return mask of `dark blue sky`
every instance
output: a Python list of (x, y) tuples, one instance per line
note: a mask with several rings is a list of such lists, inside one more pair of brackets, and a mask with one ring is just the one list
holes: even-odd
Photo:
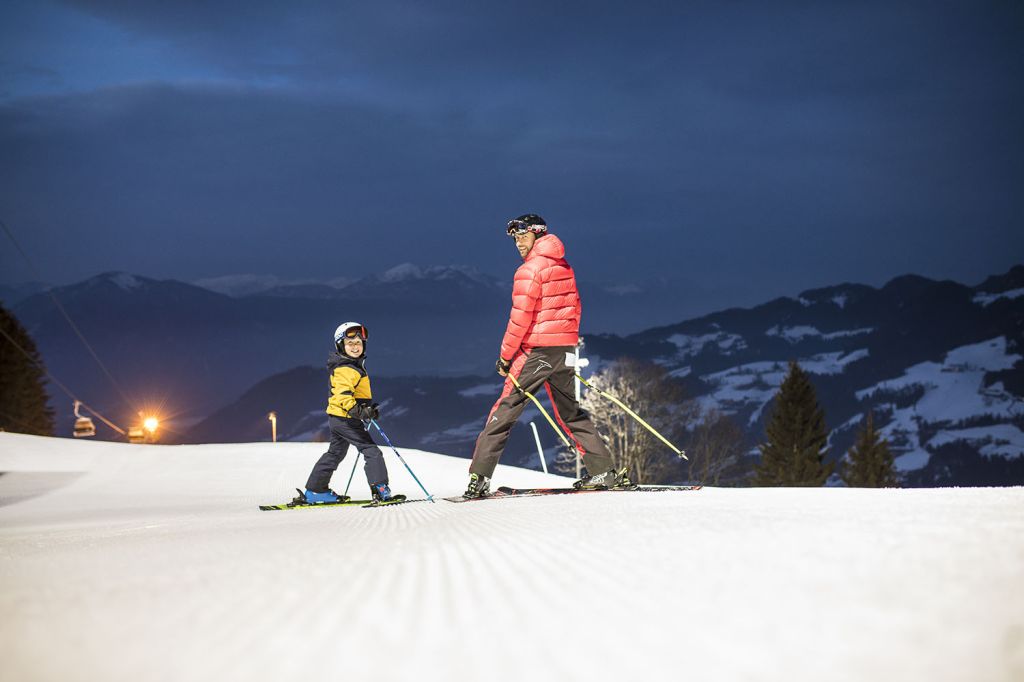
[[(1024, 5), (1020, 2), (508, 2), (399, 0), (371, 2), (176, 2), (6, 0), (0, 10), (0, 213), (50, 282), (67, 283), (110, 269), (183, 280), (242, 272), (325, 279), (366, 274), (403, 262), (474, 265), (494, 274), (510, 273), (518, 261), (503, 222), (521, 212), (540, 212), (565, 242), (580, 277), (611, 282), (670, 276), (693, 283), (681, 293), (743, 305), (843, 280), (877, 284), (904, 272), (975, 283), (1024, 259)], [(31, 280), (32, 274), (7, 244), (0, 247), (1, 283)]]

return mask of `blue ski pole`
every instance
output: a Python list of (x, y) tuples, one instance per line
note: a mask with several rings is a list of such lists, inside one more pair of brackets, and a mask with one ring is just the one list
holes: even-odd
[(412, 470), (384, 432), (374, 419), (370, 419), (370, 423), (375, 427), (386, 442), (403, 464), (426, 495), (428, 500), (435, 504), (433, 496), (428, 493), (418, 478)]
[(344, 492), (342, 497), (347, 497), (347, 493), (348, 493), (351, 482), (354, 475), (354, 472), (358, 463), (361, 452), (357, 450), (357, 456), (354, 462), (350, 476)]

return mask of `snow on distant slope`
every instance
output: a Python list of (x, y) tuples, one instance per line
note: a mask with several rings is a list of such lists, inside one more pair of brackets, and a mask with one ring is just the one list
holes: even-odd
[(725, 356), (747, 347), (742, 336), (722, 331), (718, 331), (698, 336), (683, 334), (673, 334), (666, 340), (678, 348), (674, 359), (680, 360), (697, 355), (702, 352), (705, 346), (713, 343)]
[[(936, 446), (959, 440), (978, 440), (977, 432), (966, 432), (958, 427), (970, 421), (985, 417), (1006, 418), (1024, 415), (1024, 403), (998, 382), (986, 387), (984, 383), (986, 373), (1012, 368), (1021, 359), (1020, 355), (1008, 353), (1006, 337), (999, 337), (979, 343), (957, 348), (947, 354), (942, 363), (927, 362), (909, 367), (901, 377), (884, 381), (856, 393), (858, 400), (892, 398), (890, 421), (880, 432), (892, 442), (895, 452), (902, 453), (896, 464), (903, 470), (917, 469), (926, 465), (931, 457), (925, 445)], [(988, 431), (989, 438), (998, 433), (1005, 437), (991, 442), (988, 453), (1006, 453), (1015, 447), (1024, 448), (1024, 444), (1014, 436), (1005, 438), (1009, 431)], [(921, 442), (922, 427), (942, 427), (926, 444)], [(896, 407), (899, 397), (916, 393), (922, 394), (911, 405)]]
[[(380, 509), (338, 508), (259, 512), (256, 504), (289, 498), (323, 447), (314, 443), (136, 446), (0, 434), (0, 609), (0, 672), (9, 680), (281, 680), (313, 674), (342, 679), (452, 680), (604, 680), (660, 679), (864, 682), (958, 682), (1019, 679), (1024, 667), (1022, 558), (1024, 554), (1024, 488), (917, 490), (786, 489), (710, 489), (679, 493), (607, 493), (452, 504), (422, 502)], [(465, 460), (405, 449), (404, 456), (433, 494), (455, 494), (465, 484)], [(565, 480), (499, 466), (495, 482), (520, 486)], [(416, 495), (415, 482), (388, 453), (393, 488)], [(352, 488), (365, 493), (361, 471)]]
[(780, 337), (792, 343), (798, 343), (807, 337), (819, 337), (825, 340), (832, 340), (845, 337), (857, 336), (872, 333), (875, 328), (863, 328), (823, 333), (814, 327), (805, 325), (790, 327), (782, 327), (775, 325), (766, 331), (764, 335), (771, 336)]
[[(701, 376), (701, 379), (712, 386), (712, 392), (697, 399), (704, 413), (712, 409), (728, 414), (734, 414), (744, 409), (754, 408), (747, 422), (752, 425), (759, 419), (764, 408), (778, 391), (788, 370), (788, 362), (766, 361), (741, 365), (718, 372)], [(829, 375), (842, 373), (848, 365), (870, 355), (865, 348), (848, 353), (837, 352), (819, 354), (797, 361), (801, 368), (812, 374)]]
[(984, 306), (987, 306), (1000, 299), (1011, 300), (1024, 296), (1024, 288), (1020, 288), (997, 293), (979, 293), (973, 297), (974, 303)]

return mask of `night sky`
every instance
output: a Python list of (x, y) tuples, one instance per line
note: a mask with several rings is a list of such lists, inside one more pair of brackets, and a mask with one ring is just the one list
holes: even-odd
[[(1024, 260), (1024, 2), (516, 2), (389, 0), (372, 2), (173, 2), (5, 0), (0, 11), (0, 214), (50, 283), (64, 284), (112, 269), (181, 281), (243, 272), (322, 280), (363, 275), (409, 261), (422, 265), (464, 264), (509, 277), (519, 258), (504, 231), (505, 220), (522, 212), (539, 212), (565, 242), (579, 278), (624, 283), (652, 277), (675, 277), (693, 292), (725, 292), (737, 306), (846, 280), (877, 285), (907, 272), (971, 283)], [(35, 276), (0, 234), (0, 284), (31, 280)]]

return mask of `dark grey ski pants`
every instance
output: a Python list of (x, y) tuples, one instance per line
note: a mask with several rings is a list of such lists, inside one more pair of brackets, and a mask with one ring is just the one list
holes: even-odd
[[(613, 467), (612, 458), (605, 444), (598, 434), (589, 416), (579, 405), (575, 398), (574, 381), (574, 368), (567, 364), (567, 357), (573, 354), (574, 348), (569, 346), (535, 348), (513, 359), (510, 375), (515, 376), (524, 390), (536, 396), (541, 387), (546, 388), (555, 412), (555, 417), (579, 449), (588, 472), (593, 475), (604, 473)], [(501, 395), (489, 414), (485, 425), (477, 440), (469, 472), (491, 477), (504, 450), (512, 428), (526, 406), (529, 399), (517, 390), (511, 380), (507, 378)]]
[(388, 483), (388, 475), (381, 451), (373, 442), (366, 428), (360, 420), (352, 418), (340, 418), (329, 414), (329, 422), (331, 437), (329, 448), (315, 464), (306, 484), (306, 489), (315, 492), (325, 492), (329, 488), (331, 477), (346, 455), (350, 444), (356, 447), (365, 459), (364, 470), (368, 484)]

